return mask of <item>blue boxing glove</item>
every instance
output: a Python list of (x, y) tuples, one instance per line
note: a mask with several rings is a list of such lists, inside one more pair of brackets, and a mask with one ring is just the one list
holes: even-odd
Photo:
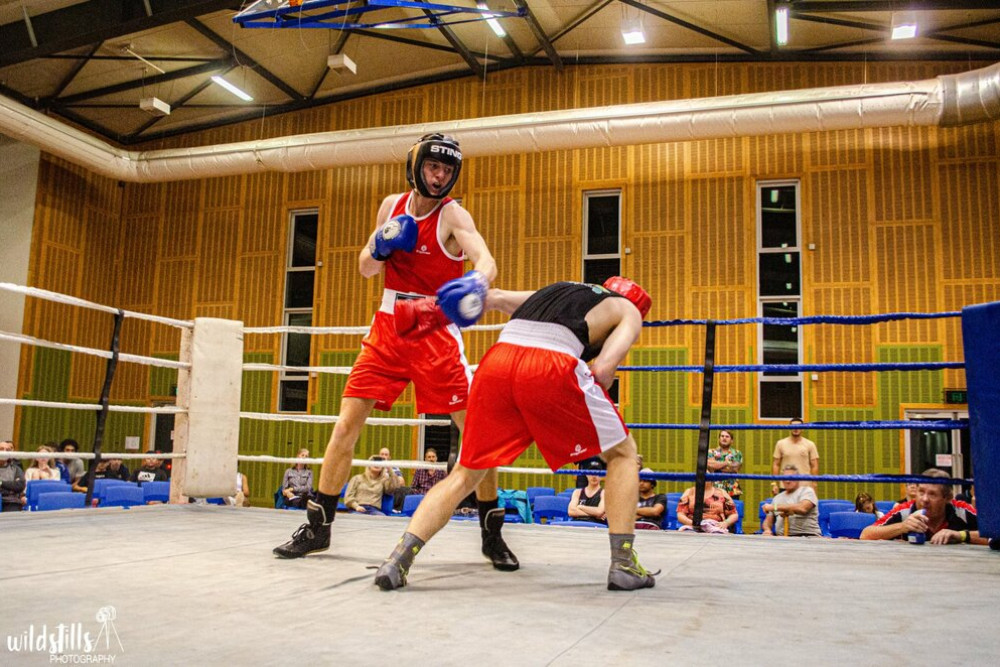
[(403, 214), (392, 218), (379, 228), (374, 237), (373, 244), (370, 250), (373, 258), (379, 261), (386, 261), (395, 250), (402, 250), (406, 252), (412, 252), (417, 242), (418, 234), (418, 227), (415, 221), (411, 216)]
[(488, 282), (485, 276), (480, 272), (474, 270), (466, 273), (463, 277), (451, 280), (437, 290), (437, 304), (451, 321), (461, 327), (467, 327), (473, 325), (483, 315), (488, 287)]

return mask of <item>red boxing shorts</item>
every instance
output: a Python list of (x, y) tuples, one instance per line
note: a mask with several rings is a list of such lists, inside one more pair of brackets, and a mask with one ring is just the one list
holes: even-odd
[(513, 320), (507, 325), (498, 342), (487, 352), (477, 369), (472, 385), (459, 462), (469, 469), (483, 469), (510, 464), (534, 441), (551, 469), (594, 456), (624, 441), (628, 431), (607, 392), (595, 381), (586, 364), (577, 356), (582, 346), (568, 329), (556, 324)]
[(453, 325), (442, 328), (418, 340), (404, 340), (397, 335), (393, 315), (379, 310), (375, 315), (370, 331), (362, 342), (362, 349), (353, 366), (343, 393), (344, 397), (376, 399), (375, 409), (388, 411), (411, 380), (415, 388), (417, 411), (421, 413), (448, 414), (465, 409), (467, 404), (471, 371), (464, 353), (464, 345), (458, 328)]

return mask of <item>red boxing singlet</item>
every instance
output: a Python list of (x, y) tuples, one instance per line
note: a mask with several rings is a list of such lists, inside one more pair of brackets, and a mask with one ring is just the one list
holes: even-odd
[[(412, 252), (394, 252), (385, 265), (384, 287), (401, 292), (434, 295), (439, 287), (449, 281), (462, 276), (464, 264), (464, 254), (456, 257), (450, 254), (439, 240), (440, 215), (446, 206), (455, 204), (454, 200), (446, 197), (428, 214), (421, 218), (413, 217), (418, 226), (418, 236), (416, 246)], [(406, 192), (398, 198), (391, 211), (390, 217), (411, 213), (406, 209), (413, 192)]]

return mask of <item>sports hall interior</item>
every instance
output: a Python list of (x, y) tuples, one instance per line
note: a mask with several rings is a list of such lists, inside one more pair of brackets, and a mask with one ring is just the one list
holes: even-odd
[[(1000, 298), (1000, 122), (954, 128), (893, 127), (468, 157), (453, 195), (469, 210), (498, 263), (497, 287), (521, 290), (583, 277), (585, 194), (603, 191), (620, 192), (621, 270), (654, 296), (649, 320), (756, 317), (757, 313), (757, 184), (762, 181), (798, 181), (801, 266), (801, 315), (950, 311)], [(365, 326), (381, 301), (381, 279), (364, 280), (356, 270), (358, 252), (370, 233), (381, 197), (407, 189), (402, 164), (348, 167), (298, 173), (263, 173), (150, 184), (118, 182), (42, 152), (30, 246), (29, 285), (119, 307), (174, 318), (214, 317), (240, 320), (247, 326), (281, 325), (291, 214), (312, 209), (318, 216), (313, 326)], [(530, 67), (492, 73), (487, 86), (472, 77), (429, 84), (151, 142), (140, 150), (206, 145), (326, 131), (432, 122), (447, 131), (449, 121), (530, 112), (866, 83), (919, 80), (984, 67), (990, 62), (791, 62), (585, 65), (564, 69)], [(909, 373), (827, 373), (802, 380), (805, 421), (900, 419), (908, 408), (945, 409), (944, 390), (966, 386), (962, 370)], [(894, 321), (867, 327), (805, 326), (801, 334), (801, 363), (962, 361), (958, 319)], [(103, 381), (104, 360), (22, 345), (17, 395), (26, 399), (92, 402)], [(701, 406), (701, 376), (693, 373), (621, 373), (619, 399), (626, 423), (697, 422)], [(904, 435), (898, 431), (806, 431), (819, 446), (822, 474), (904, 473)], [(31, 336), (106, 348), (112, 320), (105, 314), (28, 298), (22, 331)], [(239, 452), (293, 457), (301, 446), (320, 458), (329, 434), (329, 425), (242, 420)], [(701, 364), (704, 356), (704, 327), (647, 327), (627, 360), (632, 365)], [(90, 413), (18, 407), (14, 437), (25, 448), (65, 436), (89, 440), (93, 417)], [(177, 371), (122, 363), (111, 393), (111, 403), (146, 406), (172, 403)], [(715, 423), (785, 423), (761, 418), (756, 374), (717, 374), (712, 418)], [(658, 471), (691, 472), (695, 469), (696, 431), (641, 430), (635, 434), (646, 465)], [(180, 335), (170, 327), (129, 319), (122, 332), (122, 351), (176, 359)], [(718, 330), (716, 364), (759, 364), (758, 326), (729, 326)], [(396, 458), (418, 458), (418, 429), (366, 426), (355, 455), (362, 458), (388, 445)], [(243, 410), (277, 412), (279, 384), (276, 372), (246, 372), (243, 381)], [(776, 430), (736, 433), (746, 473), (769, 474)], [(323, 335), (312, 338), (311, 365), (350, 366), (362, 337)], [(150, 415), (112, 413), (106, 425), (105, 452), (123, 450), (125, 436), (141, 436), (143, 449), (149, 446)], [(336, 415), (345, 375), (323, 375), (308, 379), (308, 412)], [(240, 465), (251, 481), (253, 504), (267, 507), (280, 483), (283, 467), (257, 462)], [(275, 335), (246, 335), (245, 361), (280, 364), (282, 339)], [(466, 333), (467, 356), (474, 365), (497, 336), (491, 330)], [(506, 473), (499, 480), (503, 488), (523, 488), (540, 483), (533, 475)], [(860, 487), (852, 483), (824, 483), (827, 497), (852, 498)], [(407, 390), (388, 416), (415, 417), (412, 390)], [(764, 481), (746, 481), (744, 497), (753, 502), (769, 495)], [(868, 488), (878, 500), (899, 498), (899, 486)], [(533, 446), (518, 465), (544, 466)], [(554, 479), (559, 489), (572, 484), (572, 476)], [(494, 312), (483, 323), (502, 323)]]

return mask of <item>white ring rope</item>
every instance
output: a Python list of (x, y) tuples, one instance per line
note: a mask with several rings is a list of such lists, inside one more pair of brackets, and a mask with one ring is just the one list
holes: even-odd
[[(43, 401), (37, 400), (0, 398), (0, 405), (13, 405), (33, 407), (70, 409), (74, 410), (95, 411), (102, 410), (102, 406), (98, 404), (91, 404)], [(134, 413), (167, 414), (183, 414), (188, 413), (186, 409), (174, 406), (165, 406), (149, 407), (139, 406), (109, 405), (107, 409), (111, 412)]]
[(55, 302), (78, 306), (112, 314), (122, 313), (125, 317), (144, 320), (168, 325), (184, 329), (189, 329), (193, 327), (193, 322), (158, 316), (133, 311), (129, 311), (94, 303), (86, 300), (36, 288), (22, 286), (10, 283), (0, 282), (0, 289)]
[[(24, 344), (82, 353), (107, 359), (112, 358), (112, 352), (108, 350), (103, 350), (49, 341), (21, 334), (14, 334), (6, 332), (0, 332), (0, 340), (7, 340)], [(118, 358), (121, 361), (175, 369), (190, 369), (190, 363), (171, 360), (124, 353), (119, 353)]]
[[(240, 412), (240, 418), (267, 421), (293, 421), (315, 423), (338, 423), (339, 415), (280, 414), (248, 412)], [(375, 418), (371, 417), (366, 420), (365, 424), (389, 426), (414, 426), (425, 425), (446, 426), (451, 424), (450, 420), (434, 419)]]
[[(394, 460), (382, 461), (375, 461), (368, 459), (352, 459), (351, 463), (352, 467), (371, 467), (411, 469), (447, 470), (447, 464), (443, 462), (433, 463), (422, 461)], [(278, 457), (266, 455), (238, 455), (237, 460), (241, 462), (251, 462), (319, 465), (323, 464), (323, 458)], [(553, 475), (554, 473), (548, 468), (509, 467), (505, 466), (497, 468), (498, 472), (507, 473), (519, 473), (543, 475)]]
[[(14, 451), (10, 452), (0, 452), (0, 460), (11, 459), (38, 459), (61, 460), (77, 459), (82, 460), (93, 460), (97, 456), (92, 452), (23, 452)], [(185, 453), (134, 453), (112, 452), (102, 452), (102, 460), (112, 459), (137, 460), (149, 458), (162, 460), (167, 459), (179, 459), (186, 458)]]
[(247, 363), (242, 366), (244, 371), (274, 371), (324, 373), (348, 375), (351, 371), (353, 367), (296, 366), (290, 366), (260, 363)]
[[(265, 334), (288, 333), (320, 335), (339, 334), (368, 334), (370, 326), (342, 327), (320, 327), (298, 326), (274, 326), (272, 327), (247, 327), (242, 330), (246, 334)], [(462, 331), (498, 331), (503, 328), (504, 324), (494, 325), (476, 325), (462, 329)]]

